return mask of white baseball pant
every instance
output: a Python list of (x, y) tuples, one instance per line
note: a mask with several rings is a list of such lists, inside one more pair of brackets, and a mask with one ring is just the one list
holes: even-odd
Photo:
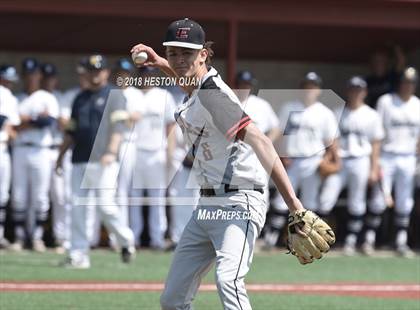
[[(295, 191), (300, 190), (300, 199), (304, 207), (309, 210), (316, 211), (319, 206), (319, 192), (321, 184), (321, 179), (318, 172), (318, 168), (323, 156), (311, 156), (313, 157), (301, 158), (291, 158), (291, 163), (287, 170), (290, 181)], [(272, 202), (274, 208), (279, 211), (288, 211), (287, 206), (281, 195), (277, 195)]]
[(117, 192), (118, 202), (120, 208), (122, 220), (127, 226), (129, 223), (129, 216), (130, 198), (132, 197), (133, 183), (134, 172), (137, 152), (136, 145), (134, 142), (128, 140), (122, 143), (120, 149), (120, 169), (118, 183), (118, 188)]
[(6, 143), (0, 142), (0, 239), (4, 238), (4, 227), (6, 219), (6, 205), (9, 199), (9, 191), (11, 183), (11, 163), (10, 156), (8, 152)]
[(69, 152), (64, 156), (62, 173), (58, 174), (55, 170), (55, 168), (59, 152), (58, 149), (52, 149), (51, 152), (52, 169), (51, 176), (50, 196), (52, 208), (53, 231), (57, 242), (67, 248), (69, 245), (70, 232), (71, 188), (70, 180), (71, 178), (71, 152)]
[(410, 222), (410, 216), (414, 203), (413, 195), (414, 187), (414, 180), (416, 161), (416, 155), (383, 153), (381, 156), (382, 177), (382, 187), (378, 184), (373, 188), (372, 197), (369, 206), (369, 215), (366, 222), (367, 230), (365, 238), (366, 242), (374, 244), (376, 235), (375, 233), (381, 222), (381, 215), (386, 207), (386, 197), (391, 197), (392, 189), (394, 187), (395, 196), (394, 203), (395, 213), (394, 220), (397, 232), (395, 241), (397, 247), (406, 246), (407, 242), (407, 232)]
[(10, 156), (7, 149), (7, 144), (5, 143), (0, 142), (0, 198), (0, 206), (5, 206), (7, 203), (9, 199), (9, 193), (11, 182), (11, 163)]
[[(164, 248), (164, 235), (167, 228), (166, 211), (166, 200), (165, 195), (167, 186), (166, 177), (166, 154), (164, 150), (152, 151), (138, 149), (137, 153), (133, 185), (133, 197), (143, 197), (146, 189), (149, 202), (149, 232), (152, 247)], [(139, 242), (139, 237), (144, 228), (144, 223), (142, 214), (143, 210), (141, 203), (139, 205), (131, 206), (129, 211), (130, 215), (130, 226), (134, 233), (136, 242)]]
[(382, 181), (383, 193), (379, 186), (375, 186), (373, 190), (372, 199), (369, 207), (373, 213), (380, 214), (386, 209), (385, 199), (385, 195), (390, 195), (392, 191), (393, 186), (395, 186), (395, 212), (402, 215), (409, 215), (414, 205), (413, 195), (414, 185), (414, 180), (416, 165), (416, 155), (403, 155), (399, 154), (383, 153), (380, 161), (383, 177)]
[[(126, 140), (122, 142), (119, 153), (120, 164), (119, 171), (118, 182), (117, 197), (117, 201), (120, 211), (121, 220), (123, 224), (129, 226), (129, 211), (130, 201), (132, 197), (133, 179), (134, 170), (135, 166), (136, 152), (136, 147), (134, 142), (129, 140)], [(109, 236), (111, 247), (116, 248), (117, 246), (117, 242), (115, 237), (112, 233)]]
[[(13, 150), (12, 173), (12, 195), (13, 217), (14, 221), (17, 226), (23, 226), (26, 220), (31, 218), (29, 212), (35, 212), (35, 216), (36, 222), (40, 225), (47, 219), (49, 207), (49, 199), (48, 194), (50, 185), (51, 171), (50, 149), (45, 147), (25, 146), (15, 146)], [(27, 223), (30, 232), (33, 228), (33, 223)], [(18, 240), (24, 238), (24, 236), (17, 236)]]
[(115, 196), (117, 184), (117, 178), (119, 169), (119, 165), (117, 162), (104, 166), (99, 163), (77, 163), (73, 164), (72, 173), (72, 195), (71, 240), (70, 257), (79, 260), (88, 260), (89, 245), (88, 226), (87, 228), (89, 212), (86, 206), (91, 203), (97, 208), (100, 217), (109, 232), (115, 235), (119, 246), (126, 247), (134, 245), (134, 239), (132, 231), (126, 226), (122, 224), (119, 209), (115, 201)]
[(333, 207), (334, 207), (341, 192), (344, 187), (348, 187), (347, 204), (349, 213), (354, 216), (360, 216), (366, 214), (366, 192), (370, 169), (370, 159), (367, 155), (362, 157), (352, 158), (342, 158), (342, 169), (336, 174), (331, 175), (324, 180), (320, 195), (320, 206), (318, 211), (322, 214), (329, 214)]
[[(181, 164), (175, 175), (170, 188), (171, 202), (171, 219), (170, 232), (171, 238), (174, 243), (178, 243), (181, 237), (183, 231), (188, 222), (191, 217), (193, 211), (198, 204), (199, 194), (199, 186), (196, 180), (195, 175), (191, 168), (186, 167)], [(184, 204), (181, 200), (187, 200), (188, 203)]]
[[(170, 269), (160, 301), (163, 310), (171, 310), (192, 309), (192, 301), (198, 290), (201, 280), (215, 263), (216, 267), (215, 277), (219, 296), (225, 310), (250, 310), (251, 306), (245, 288), (244, 279), (252, 263), (255, 241), (260, 233), (265, 220), (266, 208), (263, 195), (255, 191), (239, 191), (225, 194), (217, 197), (201, 197), (198, 205), (186, 227), (176, 248)], [(251, 219), (226, 219), (220, 218), (213, 220), (200, 219), (198, 215), (204, 211), (211, 212), (234, 211), (240, 213), (248, 211), (252, 214)]]

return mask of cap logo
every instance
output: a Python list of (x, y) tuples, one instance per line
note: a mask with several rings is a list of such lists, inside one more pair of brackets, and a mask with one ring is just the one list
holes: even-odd
[(414, 68), (410, 67), (406, 69), (404, 73), (404, 77), (407, 79), (415, 79), (416, 75), (416, 70)]
[(186, 27), (181, 27), (177, 29), (176, 34), (177, 35), (175, 35), (177, 39), (186, 39), (188, 38), (188, 34), (191, 29), (192, 28)]
[(102, 57), (98, 55), (94, 55), (89, 58), (89, 62), (92, 66), (96, 68), (100, 68), (101, 64)]

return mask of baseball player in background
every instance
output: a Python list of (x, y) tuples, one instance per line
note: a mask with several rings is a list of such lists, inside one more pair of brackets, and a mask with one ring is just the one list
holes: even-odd
[[(262, 132), (273, 142), (277, 140), (280, 136), (279, 121), (270, 103), (263, 99), (251, 93), (258, 82), (250, 71), (241, 71), (237, 73), (236, 80), (236, 93), (243, 106), (244, 110), (251, 118), (258, 129)], [(285, 218), (284, 214), (278, 214), (277, 210), (272, 210), (272, 216), (270, 217), (270, 221), (264, 235), (264, 239), (266, 248), (270, 248), (276, 244), (279, 235), (278, 233), (280, 229), (284, 224)], [(262, 167), (258, 170), (265, 174), (267, 184), (264, 189), (265, 198), (268, 206), (269, 200), (269, 175), (267, 175)]]
[[(15, 225), (15, 242), (12, 246), (14, 250), (22, 250), (26, 236), (25, 229), (25, 221), (29, 221), (27, 228), (32, 241), (32, 246), (35, 251), (42, 252), (46, 250), (42, 239), (44, 230), (43, 226), (48, 217), (49, 203), (49, 193), (51, 174), (51, 161), (47, 160), (50, 156), (50, 148), (53, 143), (53, 125), (59, 116), (59, 107), (56, 98), (50, 92), (40, 89), (42, 76), (39, 64), (34, 58), (28, 58), (23, 61), (22, 70), (23, 77), (26, 81), (26, 97), (19, 103), (19, 111), (21, 123), (17, 128), (18, 134), (14, 142), (12, 168), (12, 204), (13, 210), (12, 214)], [(35, 227), (32, 219), (33, 213), (35, 217)]]
[(18, 101), (11, 91), (14, 84), (19, 78), (15, 68), (9, 65), (1, 65), (0, 68), (0, 249), (7, 248), (9, 243), (4, 234), (6, 215), (6, 206), (9, 200), (9, 193), (11, 182), (11, 161), (8, 146), (9, 141), (14, 138), (15, 134), (13, 126), (17, 126), (20, 122), (18, 110)]
[(252, 92), (256, 86), (257, 81), (251, 71), (241, 71), (237, 73), (235, 82), (236, 84), (236, 93), (243, 106), (245, 111), (251, 118), (256, 126), (273, 142), (280, 136), (279, 121), (270, 103), (263, 99), (253, 94)]
[[(63, 128), (66, 128), (71, 116), (71, 111), (74, 100), (83, 90), (89, 90), (91, 86), (90, 84), (88, 71), (87, 68), (89, 59), (86, 55), (79, 60), (76, 66), (76, 71), (78, 78), (78, 85), (65, 91), (62, 97), (61, 112), (61, 120), (68, 120), (63, 123)], [(98, 246), (100, 239), (100, 232), (101, 226), (96, 206), (92, 205), (86, 206), (88, 215), (87, 218), (88, 238), (91, 246), (94, 247)], [(71, 205), (71, 170), (72, 164), (71, 162), (72, 152), (71, 148), (64, 157), (63, 161), (62, 174), (64, 175), (66, 188), (65, 191)], [(69, 221), (71, 221), (71, 214), (69, 217)]]
[(90, 88), (82, 92), (76, 97), (72, 109), (71, 117), (57, 162), (57, 169), (61, 169), (64, 155), (69, 148), (73, 147), (72, 158), (72, 198), (71, 221), (71, 242), (69, 254), (65, 266), (69, 268), (85, 269), (90, 267), (89, 246), (89, 239), (87, 226), (89, 214), (85, 206), (91, 203), (97, 207), (101, 218), (109, 232), (114, 234), (121, 249), (121, 257), (124, 262), (130, 262), (135, 253), (133, 233), (121, 220), (119, 208), (115, 200), (117, 185), (117, 178), (119, 170), (118, 157), (119, 148), (122, 136), (126, 129), (125, 123), (128, 118), (125, 105), (125, 98), (120, 90), (112, 90), (108, 83), (109, 73), (106, 60), (102, 55), (91, 55), (86, 66), (88, 73)]
[[(64, 129), (69, 119), (66, 110), (68, 108), (63, 100), (63, 95), (58, 89), (58, 73), (55, 65), (48, 63), (44, 63), (41, 67), (42, 76), (41, 87), (47, 91), (54, 95), (59, 105), (59, 115), (57, 121), (53, 125), (53, 141), (51, 147), (51, 173), (50, 196), (52, 208), (52, 222), (56, 248), (56, 252), (60, 254), (64, 254), (65, 250), (69, 248), (70, 220), (70, 198), (66, 190), (69, 180), (68, 175), (62, 171), (58, 174), (55, 169), (55, 164), (57, 160), (60, 146), (63, 140), (63, 135)], [(68, 170), (66, 166), (63, 170)], [(68, 164), (68, 160), (64, 163)]]
[(71, 111), (72, 106), (75, 99), (81, 92), (90, 88), (90, 85), (88, 73), (86, 67), (88, 64), (88, 57), (84, 57), (79, 60), (76, 66), (76, 71), (78, 79), (78, 85), (69, 89), (64, 92), (62, 96), (63, 106), (63, 112), (70, 117)]
[[(137, 151), (133, 185), (134, 193), (134, 197), (144, 197), (146, 191), (147, 193), (149, 209), (149, 233), (151, 241), (150, 246), (155, 249), (160, 250), (165, 248), (164, 235), (167, 228), (166, 212), (165, 210), (166, 202), (165, 195), (168, 184), (167, 167), (170, 164), (174, 148), (174, 139), (169, 134), (173, 129), (175, 125), (173, 117), (173, 113), (175, 108), (175, 103), (171, 93), (164, 89), (143, 83), (142, 90), (143, 98), (139, 105), (142, 105), (141, 110), (142, 117), (135, 125)], [(140, 236), (144, 228), (142, 204), (130, 207), (130, 226), (134, 233), (137, 245), (140, 245)], [(156, 76), (158, 70), (150, 67), (145, 67), (140, 69), (140, 77), (145, 81), (151, 77)]]
[(341, 157), (342, 167), (338, 173), (327, 177), (324, 181), (320, 196), (320, 203), (319, 214), (328, 215), (336, 203), (339, 195), (344, 187), (348, 188), (347, 201), (349, 218), (347, 225), (347, 234), (345, 238), (344, 253), (352, 256), (355, 252), (357, 240), (363, 226), (363, 222), (366, 211), (366, 192), (368, 183), (373, 184), (377, 182), (379, 178), (379, 165), (380, 143), (384, 136), (384, 132), (380, 117), (377, 112), (364, 103), (367, 93), (367, 84), (361, 77), (355, 76), (350, 79), (347, 84), (347, 101), (344, 111), (340, 110), (335, 112), (339, 123), (340, 134), (339, 145), (339, 156)]
[(123, 140), (120, 149), (119, 155), (121, 165), (118, 180), (118, 186), (117, 195), (120, 208), (122, 222), (128, 226), (129, 224), (129, 213), (130, 199), (132, 196), (134, 171), (136, 156), (136, 141), (137, 143), (136, 132), (134, 129), (135, 123), (141, 119), (141, 110), (143, 97), (143, 93), (137, 88), (132, 86), (128, 86), (127, 80), (132, 76), (134, 69), (132, 62), (127, 59), (123, 58), (117, 61), (114, 71), (114, 77), (117, 79), (123, 79), (124, 82), (121, 86), (122, 92), (126, 100), (126, 109), (128, 113), (128, 117), (127, 124), (129, 128), (123, 135)]
[[(382, 144), (382, 150), (380, 162), (382, 170), (382, 181), (373, 188), (372, 200), (369, 209), (370, 213), (367, 219), (367, 229), (364, 243), (362, 248), (366, 254), (371, 254), (375, 243), (377, 229), (381, 222), (381, 216), (387, 206), (395, 205), (395, 224), (397, 232), (395, 242), (397, 253), (403, 256), (412, 257), (413, 253), (407, 244), (407, 232), (409, 225), (411, 211), (414, 203), (413, 199), (414, 179), (416, 163), (416, 153), (419, 141), (420, 121), (420, 99), (414, 95), (418, 78), (418, 73), (412, 66), (403, 71), (399, 79), (398, 87), (396, 92), (387, 94), (379, 98), (377, 105), (377, 110), (381, 118), (385, 131), (385, 137)], [(396, 198), (392, 199), (392, 188), (394, 188)]]
[[(320, 76), (314, 72), (308, 72), (300, 84), (301, 98), (285, 104), (278, 114), (280, 121), (280, 130), (282, 134), (277, 143), (289, 177), (295, 191), (300, 190), (300, 196), (304, 206), (313, 212), (319, 208), (319, 195), (322, 179), (319, 173), (318, 168), (324, 157), (330, 156), (334, 158), (338, 157), (337, 150), (338, 124), (333, 112), (322, 103), (318, 101), (321, 91), (322, 80)], [(277, 194), (272, 200), (272, 205), (275, 212), (271, 224), (271, 228), (266, 238), (267, 244), (275, 245), (281, 230), (286, 222), (287, 207), (281, 195)]]
[(40, 64), (37, 59), (33, 58), (25, 58), (22, 62), (22, 76), (23, 88), (21, 92), (16, 95), (19, 103), (21, 102), (31, 94), (40, 88), (40, 80), (42, 77), (40, 70)]
[[(290, 222), (293, 228), (291, 234), (295, 235), (301, 233), (300, 229), (295, 223), (295, 212), (304, 209), (295, 194), (271, 141), (253, 123), (249, 116), (243, 111), (241, 103), (232, 90), (225, 84), (216, 70), (208, 64), (212, 55), (211, 44), (205, 41), (205, 34), (200, 24), (188, 19), (172, 22), (169, 27), (163, 44), (166, 48), (167, 60), (157, 55), (152, 48), (139, 43), (130, 52), (138, 53), (143, 51), (148, 54), (148, 59), (143, 65), (157, 67), (168, 75), (179, 80), (183, 77), (199, 79), (199, 90), (195, 83), (182, 86), (188, 95), (187, 100), (176, 109), (175, 117), (182, 130), (194, 157), (194, 168), (197, 173), (197, 179), (201, 187), (199, 203), (184, 231), (175, 251), (172, 263), (160, 301), (162, 309), (192, 309), (192, 302), (202, 279), (215, 262), (216, 268), (216, 282), (220, 299), (224, 309), (251, 309), (244, 283), (244, 278), (248, 271), (252, 260), (255, 242), (265, 222), (266, 207), (263, 192), (266, 181), (257, 164), (259, 159), (276, 184), (291, 211)], [(215, 214), (219, 212), (237, 212), (237, 217), (233, 218), (203, 218), (202, 214)], [(305, 263), (313, 262), (313, 258), (301, 252), (300, 262)], [(304, 217), (313, 213), (304, 211), (298, 215)], [(323, 222), (318, 217), (315, 221)], [(299, 223), (306, 225), (305, 221)]]

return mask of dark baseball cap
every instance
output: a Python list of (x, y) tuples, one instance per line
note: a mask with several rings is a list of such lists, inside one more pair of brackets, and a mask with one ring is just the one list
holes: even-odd
[(44, 63), (43, 65), (42, 63), (41, 70), (42, 74), (46, 77), (49, 77), (56, 76), (58, 72), (56, 66), (54, 64), (50, 63)]
[(87, 70), (88, 58), (87, 56), (83, 56), (78, 62), (76, 66), (76, 71), (78, 74), (82, 74), (86, 72)]
[(362, 77), (358, 76), (353, 76), (348, 80), (347, 85), (348, 88), (363, 88), (363, 89), (367, 88), (367, 83)]
[(34, 58), (25, 58), (22, 62), (22, 73), (27, 74), (29, 74), (37, 71), (40, 69), (40, 65), (38, 61)]
[(418, 74), (417, 70), (413, 67), (407, 67), (402, 73), (400, 77), (400, 81), (406, 81), (410, 82), (415, 83), (418, 81)]
[(256, 84), (256, 80), (254, 76), (250, 71), (245, 70), (243, 71), (239, 71), (236, 76), (236, 82), (245, 82), (254, 85)]
[(187, 48), (192, 49), (202, 49), (204, 45), (205, 41), (205, 33), (202, 27), (196, 22), (187, 18), (173, 22), (169, 25), (163, 44), (165, 46), (170, 46)]
[(0, 66), (0, 78), (11, 82), (15, 82), (19, 80), (19, 76), (18, 76), (16, 68), (10, 65), (5, 64)]
[(321, 87), (322, 83), (322, 79), (321, 78), (317, 73), (312, 71), (313, 72), (308, 72), (305, 76), (302, 81), (302, 85), (303, 84), (311, 83), (316, 85), (319, 87)]
[(130, 61), (126, 58), (120, 58), (116, 63), (115, 69), (120, 71), (124, 71), (131, 72), (134, 70), (134, 65), (133, 67), (132, 61)]
[(108, 64), (106, 59), (103, 55), (97, 54), (96, 54), (88, 57), (85, 65), (85, 69), (89, 71), (96, 70), (108, 69)]

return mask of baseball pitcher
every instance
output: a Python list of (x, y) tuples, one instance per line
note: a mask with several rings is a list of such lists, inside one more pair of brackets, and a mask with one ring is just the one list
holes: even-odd
[(263, 189), (265, 182), (256, 164), (259, 160), (266, 170), (272, 177), (283, 197), (291, 213), (289, 219), (289, 238), (291, 250), (302, 264), (310, 263), (316, 258), (320, 258), (334, 241), (334, 234), (327, 224), (310, 211), (305, 210), (295, 194), (271, 141), (255, 126), (249, 116), (244, 112), (238, 99), (231, 89), (224, 83), (217, 71), (209, 63), (213, 52), (209, 43), (205, 41), (205, 32), (199, 24), (189, 19), (174, 21), (169, 27), (163, 44), (166, 48), (166, 59), (158, 56), (152, 48), (142, 44), (133, 47), (132, 52), (146, 52), (149, 58), (143, 65), (157, 67), (171, 77), (195, 77), (200, 81), (198, 90), (196, 85), (183, 85), (184, 90), (188, 93), (188, 100), (176, 109), (175, 118), (191, 148), (198, 182), (201, 187), (201, 195), (198, 205), (185, 229), (174, 254), (173, 260), (161, 299), (162, 309), (192, 309), (191, 304), (200, 284), (201, 278), (208, 272), (212, 265), (216, 264), (216, 280), (219, 296), (224, 309), (252, 309), (243, 282), (252, 261), (255, 241), (265, 221), (266, 205), (264, 199)]

